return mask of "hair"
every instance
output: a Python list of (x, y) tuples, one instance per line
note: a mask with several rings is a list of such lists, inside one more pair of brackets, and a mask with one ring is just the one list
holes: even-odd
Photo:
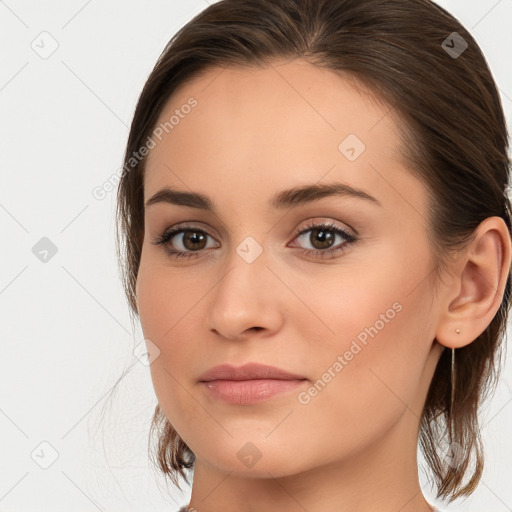
[[(144, 158), (133, 158), (151, 133), (165, 104), (176, 89), (210, 68), (268, 66), (275, 60), (302, 58), (316, 66), (342, 74), (374, 94), (400, 121), (400, 152), (410, 170), (426, 187), (429, 196), (427, 232), (432, 250), (435, 278), (441, 276), (454, 252), (470, 242), (478, 225), (486, 218), (495, 216), (503, 218), (511, 234), (511, 210), (507, 192), (510, 166), (507, 129), (498, 91), (484, 56), (474, 39), (456, 18), (430, 0), (220, 0), (199, 13), (173, 36), (158, 59), (141, 92), (130, 129), (117, 196), (117, 231), (116, 244), (125, 292), (132, 313), (138, 316), (135, 289), (144, 235)], [(472, 342), (456, 351), (456, 371), (452, 388), (451, 351), (443, 350), (429, 388), (420, 422), (419, 441), (423, 454), (434, 476), (438, 497), (451, 501), (475, 490), (482, 475), (484, 456), (477, 414), (479, 407), (499, 378), (500, 355), (510, 304), (511, 275), (509, 270), (499, 310), (483, 333)], [(195, 455), (181, 438), (157, 404), (152, 421), (150, 436), (157, 431), (156, 464), (179, 487), (178, 474), (188, 482), (185, 471), (194, 467)], [(445, 42), (455, 31), (468, 45), (460, 55), (449, 54)], [(444, 452), (447, 445), (457, 448), (457, 465)], [(450, 403), (452, 390), (456, 401)]]

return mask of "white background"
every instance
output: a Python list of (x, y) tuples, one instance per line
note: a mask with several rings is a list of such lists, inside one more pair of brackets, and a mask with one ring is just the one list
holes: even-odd
[[(0, 423), (0, 511), (174, 511), (188, 500), (190, 490), (185, 483), (182, 496), (148, 464), (147, 441), (149, 424), (156, 402), (148, 369), (133, 356), (133, 347), (142, 340), (140, 328), (132, 329), (115, 257), (114, 232), (115, 191), (98, 201), (91, 192), (120, 170), (128, 128), (140, 90), (166, 43), (181, 26), (208, 5), (205, 1), (127, 1), (73, 0), (68, 2), (8, 0), (0, 2), (0, 103), (1, 107), (0, 164), (3, 182), (0, 195), (2, 254), (0, 289), (2, 332)], [(512, 422), (512, 363), (508, 356), (495, 397), (484, 408), (482, 420), (487, 459), (483, 481), (470, 499), (453, 503), (445, 510), (501, 512), (512, 509), (512, 442), (509, 429)], [(512, 116), (512, 68), (509, 63), (512, 46), (512, 0), (439, 1), (470, 30), (482, 48), (499, 87), (510, 128)], [(31, 250), (45, 236), (57, 247), (57, 253), (43, 264)], [(112, 401), (108, 401), (108, 392), (128, 367)], [(434, 502), (423, 472), (424, 494)], [(57, 44), (55, 53), (44, 59), (37, 53), (51, 50)], [(59, 457), (45, 470), (38, 465), (50, 463), (54, 452)]]

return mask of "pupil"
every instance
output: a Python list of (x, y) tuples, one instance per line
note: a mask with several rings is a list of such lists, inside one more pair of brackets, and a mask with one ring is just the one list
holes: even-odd
[[(321, 242), (319, 247), (316, 248), (325, 248), (330, 246), (330, 242), (332, 242), (333, 235), (330, 231), (323, 229), (317, 229), (313, 231), (312, 232), (312, 236), (313, 240), (311, 241), (314, 246), (317, 246), (316, 243), (317, 240)], [(323, 233), (325, 235), (320, 235), (319, 233)]]
[(204, 241), (205, 238), (203, 234), (195, 232), (188, 232), (185, 237), (185, 246), (187, 241), (191, 241), (192, 245), (196, 245), (196, 247), (192, 247), (192, 249), (197, 249), (197, 243), (201, 241), (205, 242)]

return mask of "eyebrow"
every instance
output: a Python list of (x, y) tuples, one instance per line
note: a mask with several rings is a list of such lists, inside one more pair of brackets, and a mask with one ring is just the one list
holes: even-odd
[[(374, 197), (362, 190), (347, 185), (342, 183), (331, 183), (329, 184), (314, 184), (301, 186), (278, 192), (269, 200), (269, 206), (274, 209), (279, 210), (292, 208), (319, 200), (325, 197), (334, 196), (349, 197), (353, 197), (370, 201), (382, 207), (380, 202)], [(182, 191), (168, 187), (164, 187), (146, 201), (145, 206), (146, 207), (159, 203), (166, 203), (170, 204), (190, 207), (212, 212), (217, 214), (217, 209), (213, 200), (201, 193)]]

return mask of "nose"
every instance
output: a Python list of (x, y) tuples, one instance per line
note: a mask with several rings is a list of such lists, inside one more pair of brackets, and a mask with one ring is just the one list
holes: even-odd
[(226, 269), (212, 291), (209, 296), (207, 319), (209, 329), (222, 338), (233, 340), (242, 340), (257, 333), (261, 337), (269, 336), (280, 329), (283, 321), (284, 301), (289, 300), (290, 296), (286, 294), (283, 284), (269, 267), (269, 262), (264, 252), (253, 261), (243, 259), (234, 249), (232, 253), (226, 262)]

